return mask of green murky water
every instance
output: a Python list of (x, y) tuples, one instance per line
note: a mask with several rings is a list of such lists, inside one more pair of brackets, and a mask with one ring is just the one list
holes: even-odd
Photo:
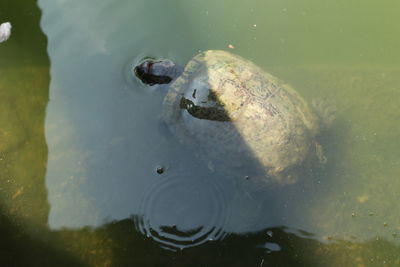
[[(310, 1), (120, 1), (113, 3), (102, 1), (53, 0), (25, 1), (3, 0), (0, 4), (0, 22), (10, 21), (14, 27), (10, 40), (0, 44), (0, 225), (1, 236), (0, 263), (4, 265), (85, 266), (276, 266), (395, 266), (400, 264), (400, 212), (397, 206), (400, 168), (400, 81), (398, 19), (400, 4), (394, 1), (334, 1), (328, 2)], [(308, 100), (321, 97), (337, 109), (337, 119), (321, 141), (329, 161), (299, 184), (275, 189), (251, 190), (243, 183), (215, 174), (176, 141), (160, 123), (161, 105), (165, 88), (149, 89), (131, 77), (130, 69), (142, 56), (169, 58), (183, 65), (201, 49), (229, 50), (251, 60), (293, 86)], [(164, 175), (158, 175), (154, 169), (160, 165), (167, 167)]]

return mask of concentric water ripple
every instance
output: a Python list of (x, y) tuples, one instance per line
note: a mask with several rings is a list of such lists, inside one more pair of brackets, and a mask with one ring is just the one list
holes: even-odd
[(215, 181), (210, 177), (201, 177), (188, 175), (170, 176), (163, 176), (157, 181), (150, 186), (143, 196), (140, 209), (142, 218), (137, 225), (138, 229), (144, 234), (159, 243), (164, 249), (176, 250), (196, 246), (208, 241), (223, 239), (225, 235), (224, 228), (227, 211), (226, 200), (224, 193)]

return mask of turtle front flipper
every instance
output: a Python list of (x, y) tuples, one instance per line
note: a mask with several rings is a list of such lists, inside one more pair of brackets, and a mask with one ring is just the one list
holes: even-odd
[(325, 129), (330, 128), (335, 120), (336, 118), (336, 111), (334, 107), (332, 105), (328, 104), (326, 100), (319, 98), (317, 98), (312, 100), (311, 104), (314, 111), (318, 118), (319, 126)]

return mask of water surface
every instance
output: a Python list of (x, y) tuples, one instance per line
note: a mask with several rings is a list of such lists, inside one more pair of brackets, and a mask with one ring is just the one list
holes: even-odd
[[(26, 246), (61, 260), (77, 261), (82, 264), (98, 264), (113, 265), (167, 263), (183, 266), (189, 262), (223, 264), (231, 261), (237, 266), (261, 266), (269, 263), (314, 266), (389, 265), (399, 264), (398, 239), (400, 224), (397, 203), (398, 174), (400, 170), (399, 152), (400, 82), (399, 69), (398, 3), (394, 1), (374, 2), (338, 1), (334, 3), (278, 1), (121, 1), (112, 4), (106, 1), (40, 0), (37, 7), (32, 0), (21, 12), (21, 3), (4, 0), (0, 10), (12, 10), (0, 14), (0, 21), (11, 21), (14, 27), (10, 40), (0, 45), (1, 101), (1, 153), (2, 227), (5, 233), (24, 231), (23, 245), (14, 245), (16, 254)], [(337, 121), (320, 139), (329, 162), (307, 175), (297, 185), (272, 188), (249, 186), (250, 181), (233, 179), (214, 172), (189, 149), (181, 145), (160, 120), (166, 87), (147, 88), (131, 76), (131, 67), (144, 56), (169, 58), (183, 65), (198, 52), (208, 49), (228, 50), (249, 59), (293, 86), (308, 100), (323, 98), (337, 109)], [(156, 166), (165, 166), (165, 173), (157, 175)], [(16, 240), (10, 237), (9, 246)]]

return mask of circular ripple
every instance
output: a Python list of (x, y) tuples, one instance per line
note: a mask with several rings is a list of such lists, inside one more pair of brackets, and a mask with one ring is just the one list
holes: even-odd
[(225, 235), (223, 229), (225, 222), (227, 210), (224, 194), (220, 187), (211, 178), (201, 177), (194, 177), (181, 175), (178, 177), (164, 177), (156, 181), (144, 194), (141, 205), (141, 213), (142, 219), (138, 222), (137, 226), (140, 231), (157, 242), (163, 247), (167, 249), (176, 250), (196, 246), (208, 241), (222, 239)]

